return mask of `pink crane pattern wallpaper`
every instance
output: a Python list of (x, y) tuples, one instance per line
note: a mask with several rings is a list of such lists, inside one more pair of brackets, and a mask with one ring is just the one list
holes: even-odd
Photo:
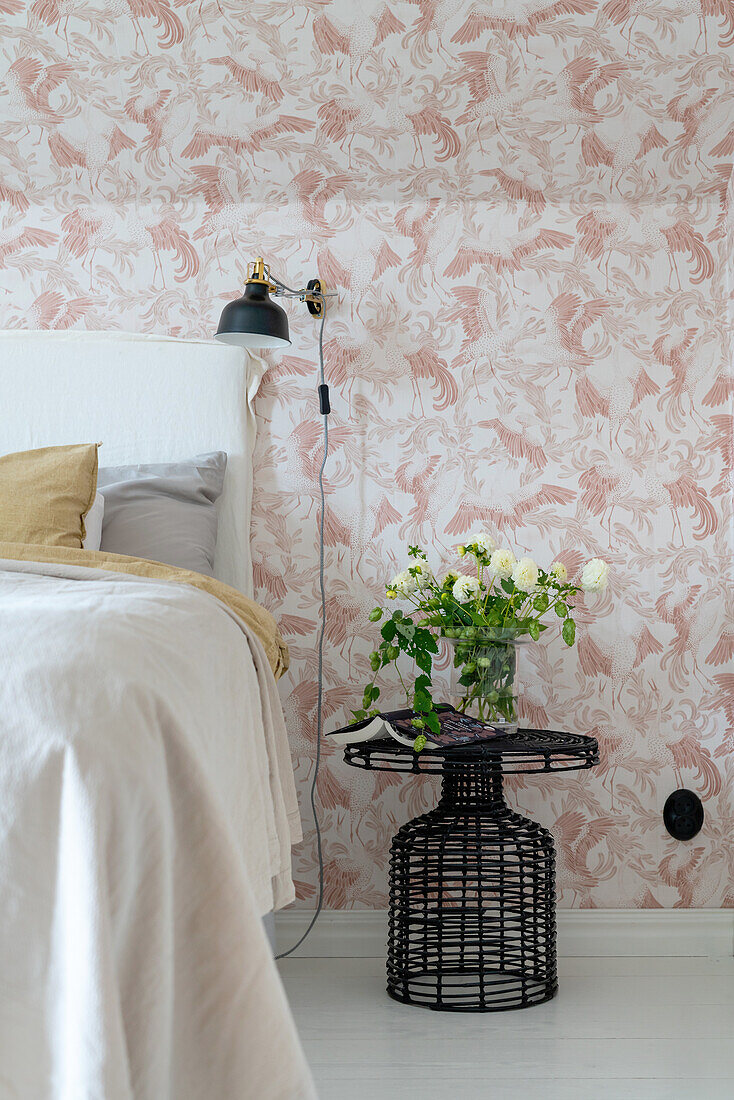
[[(0, 323), (3, 327), (110, 328), (206, 337), (242, 282), (246, 261), (261, 253), (291, 285), (318, 274), (340, 295), (326, 322), (326, 369), (332, 389), (331, 455), (327, 469), (325, 707), (327, 729), (345, 721), (368, 675), (372, 629), (366, 617), (412, 541), (431, 549), (434, 568), (455, 564), (454, 544), (476, 527), (546, 563), (560, 557), (572, 571), (591, 555), (606, 558), (613, 568), (610, 589), (585, 604), (574, 651), (550, 630), (524, 659), (524, 720), (531, 725), (595, 734), (603, 760), (593, 774), (517, 779), (508, 790), (512, 804), (555, 830), (561, 906), (734, 906), (734, 588), (732, 584), (732, 231), (729, 209), (734, 140), (734, 0), (397, 0), (390, 2), (240, 0), (0, 0)], [(291, 310), (293, 353), (274, 358), (259, 393), (253, 540), (258, 598), (275, 612), (292, 652), (292, 669), (281, 685), (304, 812), (306, 840), (294, 857), (301, 906), (313, 904), (316, 878), (313, 830), (306, 797), (315, 759), (318, 473), (321, 428), (316, 399), (316, 327), (301, 307)], [(393, 831), (436, 799), (433, 781), (356, 773), (327, 747), (318, 796), (325, 837), (327, 907), (379, 907), (386, 905), (386, 854)], [(703, 831), (688, 845), (673, 842), (660, 818), (666, 795), (681, 784), (699, 792), (708, 813)]]

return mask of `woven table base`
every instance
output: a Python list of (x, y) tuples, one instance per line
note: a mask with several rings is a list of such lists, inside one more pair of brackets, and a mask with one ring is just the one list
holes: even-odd
[(435, 809), (407, 823), (396, 835), (391, 846), (387, 991), (395, 1000), (443, 1011), (498, 1011), (540, 1004), (557, 992), (554, 858), (553, 836), (538, 824), (511, 811), (503, 801), (500, 765), (485, 761), (468, 767), (448, 767), (443, 775), (441, 800)]

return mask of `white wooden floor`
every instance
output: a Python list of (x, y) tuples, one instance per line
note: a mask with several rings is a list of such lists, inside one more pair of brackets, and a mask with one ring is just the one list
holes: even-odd
[(668, 1100), (691, 1097), (695, 1100), (732, 1100), (734, 1096), (734, 959), (660, 957), (656, 958), (564, 958), (560, 960), (560, 992), (552, 1002), (525, 1010), (485, 1015), (436, 1013), (394, 1003), (384, 993), (384, 962), (377, 959), (288, 959), (279, 964), (321, 1100)]

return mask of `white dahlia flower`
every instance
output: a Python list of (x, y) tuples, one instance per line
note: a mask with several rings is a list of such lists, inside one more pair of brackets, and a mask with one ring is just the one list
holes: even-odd
[(514, 555), (510, 549), (498, 548), (492, 553), (490, 561), (490, 567), (499, 578), (508, 578), (512, 573), (515, 562)]
[(568, 572), (566, 567), (562, 561), (554, 561), (550, 568), (550, 573), (561, 583), (567, 582), (568, 578)]
[(469, 536), (466, 545), (476, 545), (483, 553), (490, 554), (495, 549), (496, 543), (492, 536), (483, 531), (476, 531)]
[(415, 592), (418, 586), (415, 579), (407, 569), (398, 573), (391, 581), (389, 587), (393, 589), (400, 595), (406, 597)]
[(534, 561), (528, 557), (523, 557), (516, 562), (512, 570), (512, 579), (517, 589), (528, 593), (532, 591), (537, 583), (539, 572), (538, 567)]
[(584, 590), (597, 592), (601, 591), (606, 587), (609, 573), (609, 567), (606, 562), (598, 558), (594, 558), (585, 564), (582, 571), (581, 582), (581, 586)]
[(460, 603), (464, 603), (477, 596), (480, 590), (480, 585), (479, 580), (475, 577), (464, 575), (459, 575), (453, 586), (452, 593), (455, 599)]

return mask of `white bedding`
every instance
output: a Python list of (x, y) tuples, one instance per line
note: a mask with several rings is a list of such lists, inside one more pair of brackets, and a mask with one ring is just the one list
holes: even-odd
[(293, 1100), (316, 1096), (259, 917), (291, 900), (290, 846), (300, 831), (287, 743), (275, 685), (259, 642), (217, 599), (187, 586), (68, 566), (0, 561), (0, 1096), (28, 1100)]

